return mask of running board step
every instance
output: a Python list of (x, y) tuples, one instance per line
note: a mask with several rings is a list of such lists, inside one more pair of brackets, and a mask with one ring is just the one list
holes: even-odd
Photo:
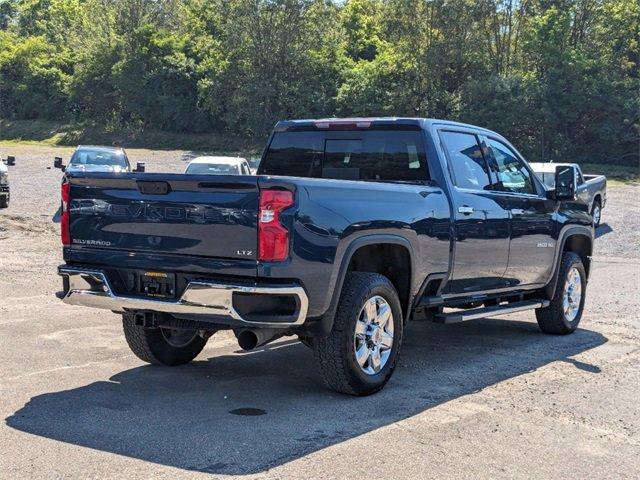
[(450, 313), (446, 313), (435, 315), (434, 322), (438, 323), (449, 324), (493, 316), (506, 314), (549, 306), (550, 301), (545, 299), (535, 299), (531, 300), (510, 303), (502, 305), (458, 311)]

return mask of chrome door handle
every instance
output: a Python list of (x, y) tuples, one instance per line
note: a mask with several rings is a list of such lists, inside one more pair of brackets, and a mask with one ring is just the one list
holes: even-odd
[(458, 212), (463, 214), (468, 215), (472, 213), (474, 213), (474, 208), (469, 206), (461, 206), (459, 207), (458, 208)]
[(525, 211), (522, 209), (511, 209), (511, 214), (515, 216), (524, 215)]

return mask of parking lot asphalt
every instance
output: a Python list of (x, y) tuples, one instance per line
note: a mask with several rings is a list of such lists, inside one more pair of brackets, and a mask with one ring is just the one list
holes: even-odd
[[(15, 154), (19, 163), (11, 170), (12, 204), (0, 217), (0, 478), (292, 478), (640, 478), (640, 186), (611, 186), (594, 253), (594, 266), (581, 328), (574, 335), (559, 337), (540, 334), (532, 311), (449, 326), (418, 321), (408, 324), (397, 373), (381, 393), (365, 398), (346, 397), (325, 390), (308, 348), (288, 338), (253, 352), (241, 352), (231, 334), (217, 333), (193, 364), (171, 368), (149, 366), (135, 358), (126, 345), (117, 314), (64, 305), (53, 295), (61, 287), (54, 268), (61, 262), (57, 225), (52, 221), (58, 204), (60, 172), (46, 169), (60, 149), (40, 147), (17, 147), (2, 153)], [(180, 171), (189, 152), (130, 151), (132, 161), (146, 161), (150, 171)]]

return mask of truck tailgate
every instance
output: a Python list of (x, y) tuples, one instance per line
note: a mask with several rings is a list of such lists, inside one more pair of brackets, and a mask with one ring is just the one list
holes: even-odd
[(130, 252), (164, 253), (228, 259), (257, 259), (257, 216), (259, 199), (258, 178), (254, 176), (214, 176), (171, 174), (103, 174), (93, 173), (88, 176), (81, 174), (70, 174), (70, 228), (72, 248), (93, 248), (123, 250)]

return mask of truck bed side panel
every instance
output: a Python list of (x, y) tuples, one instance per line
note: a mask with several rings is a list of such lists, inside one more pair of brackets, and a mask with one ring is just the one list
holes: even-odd
[(285, 263), (258, 263), (258, 276), (274, 278), (299, 278), (306, 289), (310, 299), (309, 316), (323, 315), (329, 307), (338, 278), (340, 267), (351, 244), (359, 238), (375, 235), (384, 236), (392, 235), (409, 241), (414, 254), (414, 268), (413, 277), (415, 289), (419, 288), (421, 280), (431, 273), (448, 271), (450, 240), (450, 214), (449, 205), (443, 191), (434, 185), (424, 185), (285, 177), (260, 177), (260, 188), (267, 188), (295, 184), (297, 195), (297, 208), (282, 217), (292, 233), (291, 259)]

